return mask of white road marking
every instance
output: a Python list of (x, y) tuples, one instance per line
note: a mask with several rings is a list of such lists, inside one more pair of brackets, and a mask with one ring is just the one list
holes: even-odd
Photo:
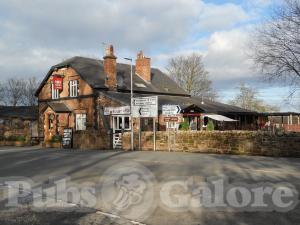
[[(97, 211), (96, 214), (100, 214), (111, 218), (117, 219), (121, 219), (121, 217), (117, 215), (113, 214), (100, 211)], [(138, 222), (139, 221), (129, 220), (130, 223), (137, 225), (146, 225), (146, 224)]]

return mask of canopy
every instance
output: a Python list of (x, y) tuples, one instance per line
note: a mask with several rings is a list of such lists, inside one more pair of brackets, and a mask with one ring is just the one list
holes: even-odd
[(224, 116), (222, 115), (203, 115), (217, 121), (233, 122), (238, 121)]

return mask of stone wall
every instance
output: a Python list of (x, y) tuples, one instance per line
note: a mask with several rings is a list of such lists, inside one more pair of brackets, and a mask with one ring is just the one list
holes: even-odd
[[(170, 147), (171, 151), (192, 152), (218, 153), (223, 154), (238, 154), (251, 155), (274, 156), (287, 156), (300, 157), (300, 134), (296, 133), (274, 134), (268, 132), (252, 131), (211, 131), (213, 132), (205, 131), (181, 131), (172, 133), (170, 133)], [(156, 151), (168, 151), (169, 149), (168, 132), (158, 131), (156, 137)], [(153, 150), (153, 132), (143, 132), (141, 136), (141, 142), (142, 150)], [(130, 133), (124, 133), (123, 138), (123, 150), (130, 150)], [(138, 134), (135, 134), (135, 147), (137, 150), (139, 141)]]
[(107, 149), (111, 149), (111, 139), (109, 135), (105, 133), (101, 133), (98, 131), (89, 130), (85, 131), (76, 131), (73, 136), (73, 148), (78, 149), (99, 149), (103, 150)]

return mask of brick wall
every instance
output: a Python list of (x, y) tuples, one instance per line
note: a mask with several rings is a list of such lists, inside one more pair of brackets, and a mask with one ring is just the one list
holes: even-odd
[(73, 148), (78, 149), (99, 149), (103, 150), (107, 149), (111, 149), (110, 136), (106, 133), (101, 133), (98, 131), (88, 130), (90, 131), (78, 131), (74, 133), (73, 138)]
[[(300, 157), (300, 134), (295, 133), (277, 134), (273, 134), (265, 132), (255, 131), (215, 131), (211, 132), (203, 131), (182, 131), (170, 134), (171, 151), (194, 152), (219, 153), (222, 154), (240, 154), (251, 155), (274, 156), (289, 156)], [(156, 138), (156, 149), (159, 151), (168, 151), (168, 132), (158, 131)], [(153, 132), (143, 132), (141, 137), (142, 149), (140, 150), (153, 150)], [(130, 133), (125, 133), (123, 136), (123, 150), (130, 150)], [(135, 147), (138, 148), (138, 135), (135, 133)]]

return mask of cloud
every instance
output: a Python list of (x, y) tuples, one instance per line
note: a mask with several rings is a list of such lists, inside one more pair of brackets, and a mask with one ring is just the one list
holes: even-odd
[(215, 32), (209, 37), (208, 42), (207, 51), (204, 57), (204, 62), (207, 68), (210, 73), (213, 80), (223, 80), (252, 78), (255, 75), (251, 68), (252, 65), (247, 54), (248, 42), (250, 37), (249, 30), (241, 29), (234, 29), (227, 31)]
[(1, 77), (5, 77), (28, 74), (44, 76), (50, 66), (57, 63), (62, 59), (76, 55), (93, 56), (102, 57), (102, 42), (113, 43), (118, 56), (124, 54), (135, 55), (138, 50), (143, 49), (148, 53), (160, 51), (180, 45), (191, 34), (195, 16), (199, 13), (200, 0), (167, 0), (163, 1), (157, 0), (148, 1), (130, 0), (116, 0), (112, 1), (106, 0), (88, 0), (84, 1), (66, 0), (62, 1), (58, 0), (46, 1), (27, 0), (25, 5), (22, 0), (0, 1), (0, 71)]
[[(185, 34), (189, 31), (190, 24), (197, 11), (199, 2), (195, 0), (182, 1), (184, 0), (147, 1), (129, 0), (125, 1), (119, 0), (111, 1), (105, 0), (101, 1), (95, 0), (80, 1), (68, 0), (60, 1), (56, 0), (50, 1), (42, 0), (40, 1), (28, 0), (25, 5), (23, 1), (15, 1), (2, 2), (1, 11), (6, 13), (7, 19), (10, 24), (6, 29), (8, 34), (22, 35), (22, 42), (28, 42), (33, 43), (37, 46), (42, 47), (46, 46), (55, 48), (61, 47), (70, 49), (77, 45), (78, 48), (91, 49), (95, 49), (103, 42), (115, 43), (121, 48), (136, 48), (143, 47), (148, 49), (159, 44), (171, 45), (177, 43), (185, 38)], [(18, 26), (20, 29), (13, 31), (13, 26)]]
[(249, 17), (249, 16), (241, 6), (236, 4), (228, 3), (220, 5), (212, 4), (204, 4), (203, 2), (202, 6), (202, 10), (200, 12), (199, 21), (198, 26), (199, 24), (199, 29), (203, 31), (213, 31), (223, 29), (230, 28), (237, 24), (238, 23), (245, 21), (250, 18)]

